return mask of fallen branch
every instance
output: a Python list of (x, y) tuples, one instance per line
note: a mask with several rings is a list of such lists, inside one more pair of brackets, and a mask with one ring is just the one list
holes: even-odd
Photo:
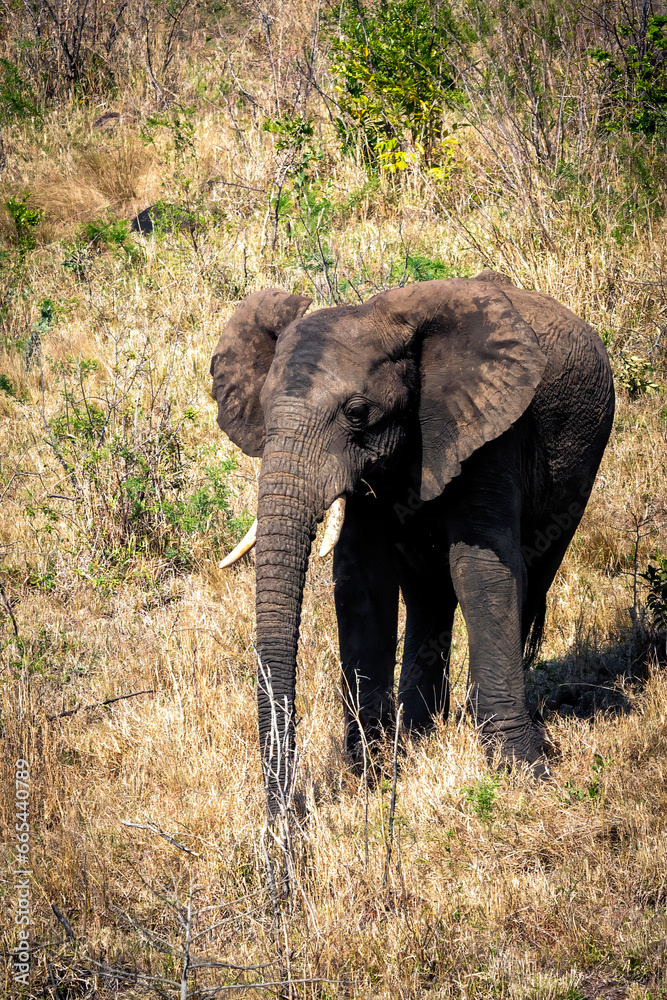
[(141, 691), (130, 693), (105, 700), (106, 701), (85, 705), (80, 705), (70, 710), (64, 711), (55, 715), (46, 716), (48, 721), (53, 721), (60, 718), (71, 716), (82, 710), (90, 710), (101, 707), (106, 707), (116, 702), (139, 696), (146, 694), (155, 694), (155, 689), (147, 689)]
[[(222, 986), (203, 989), (200, 995), (206, 997), (212, 997), (219, 993), (224, 992), (243, 990), (257, 990), (269, 987), (278, 987), (293, 984), (323, 984), (342, 985), (348, 988), (354, 986), (354, 981), (341, 979), (314, 978), (309, 978), (285, 980), (263, 981), (252, 983), (227, 984)], [(140, 972), (129, 973), (124, 970), (103, 964), (86, 956), (85, 961), (97, 969), (98, 975), (130, 981), (145, 983), (158, 983), (165, 986), (180, 987), (180, 983), (161, 977), (147, 975)]]
[(75, 937), (74, 933), (69, 922), (59, 909), (55, 904), (51, 904), (52, 910), (57, 919), (64, 929), (67, 937), (70, 941), (74, 941)]
[(154, 833), (162, 837), (177, 848), (198, 858), (203, 856), (186, 847), (172, 837), (155, 824), (149, 822), (147, 825), (134, 823), (121, 820), (121, 824), (127, 827), (140, 829), (145, 831)]

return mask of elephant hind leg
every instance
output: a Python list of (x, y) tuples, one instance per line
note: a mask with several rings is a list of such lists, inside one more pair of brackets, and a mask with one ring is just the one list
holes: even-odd
[(524, 650), (524, 663), (527, 667), (535, 660), (541, 643), (546, 613), (546, 597), (578, 525), (580, 517), (572, 517), (568, 511), (568, 498), (557, 504), (556, 513), (551, 513), (539, 523), (521, 529), (521, 551), (526, 569), (527, 586), (522, 616), (522, 643)]
[(522, 620), (522, 644), (524, 651), (524, 667), (528, 669), (537, 656), (542, 642), (546, 615), (546, 594), (542, 594), (538, 600), (525, 605)]

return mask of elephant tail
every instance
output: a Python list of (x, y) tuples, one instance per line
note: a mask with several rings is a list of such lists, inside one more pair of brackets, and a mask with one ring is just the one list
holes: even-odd
[(546, 613), (546, 594), (541, 601), (530, 625), (524, 646), (524, 666), (526, 669), (532, 665), (539, 651), (542, 642)]

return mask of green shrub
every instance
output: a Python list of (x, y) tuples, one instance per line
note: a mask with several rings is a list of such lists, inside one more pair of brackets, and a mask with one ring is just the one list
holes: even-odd
[(608, 104), (603, 120), (607, 129), (613, 132), (623, 128), (649, 137), (667, 130), (667, 16), (647, 13), (634, 6), (622, 7), (616, 20), (603, 19), (607, 42), (592, 49), (590, 55), (598, 65), (609, 92)]
[(465, 800), (478, 818), (485, 822), (490, 822), (493, 814), (493, 808), (499, 785), (498, 779), (492, 775), (482, 778), (473, 785), (464, 787), (462, 791), (465, 796)]
[(50, 428), (57, 441), (64, 442), (90, 443), (97, 440), (104, 431), (106, 421), (103, 409), (87, 395), (86, 388), (89, 377), (97, 372), (98, 364), (97, 360), (68, 357), (65, 361), (53, 362), (51, 366), (54, 373), (61, 383), (61, 398), (64, 403), (64, 409), (50, 421)]
[(198, 454), (186, 446), (187, 427), (198, 419), (191, 405), (177, 411), (172, 394), (173, 374), (171, 366), (160, 375), (147, 345), (139, 357), (132, 349), (120, 353), (109, 380), (106, 372), (101, 374), (96, 359), (69, 357), (50, 366), (60, 385), (61, 410), (47, 424), (48, 440), (67, 476), (76, 504), (81, 532), (107, 560), (124, 562), (128, 552), (143, 551), (183, 566), (191, 562), (194, 538), (207, 536), (207, 547), (224, 550), (244, 533), (229, 509), (229, 475), (237, 465), (233, 457), (202, 468)]
[(311, 120), (298, 117), (289, 114), (285, 114), (277, 119), (266, 119), (262, 125), (262, 130), (277, 136), (276, 147), (281, 150), (298, 148), (302, 148), (308, 144), (314, 133), (313, 124)]
[(428, 164), (437, 159), (438, 146), (445, 134), (443, 126), (444, 96), (455, 89), (455, 81), (445, 49), (451, 41), (465, 36), (467, 30), (455, 18), (447, 2), (433, 5), (427, 0), (374, 0), (367, 6), (349, 2), (344, 8), (334, 46), (333, 70), (337, 81), (339, 115), (335, 121), (344, 149), (353, 149), (358, 145), (368, 162), (394, 172), (409, 166), (413, 154), (405, 149), (404, 141), (409, 135), (412, 147), (421, 147)]
[(647, 359), (634, 355), (624, 355), (615, 361), (614, 367), (617, 382), (626, 389), (631, 399), (637, 399), (643, 394), (656, 392), (660, 389), (658, 384), (652, 380), (653, 370), (651, 363)]
[(196, 233), (207, 229), (207, 217), (200, 209), (199, 204), (181, 202), (176, 204), (160, 199), (151, 207), (150, 214), (153, 225), (153, 233), (157, 236), (175, 232), (187, 232), (193, 237)]
[(125, 219), (117, 219), (111, 216), (96, 219), (79, 227), (75, 242), (62, 244), (66, 252), (66, 256), (62, 263), (63, 267), (74, 272), (80, 280), (88, 280), (89, 272), (96, 252), (99, 254), (110, 251), (118, 258), (131, 265), (142, 263), (145, 251), (133, 240), (129, 222)]
[(5, 373), (0, 373), (0, 390), (12, 398), (17, 399), (17, 391), (11, 379)]
[(16, 120), (27, 118), (41, 118), (41, 111), (38, 106), (32, 88), (22, 78), (16, 66), (6, 58), (0, 58), (0, 123), (8, 124)]
[(11, 197), (5, 202), (5, 206), (11, 218), (14, 225), (15, 234), (13, 242), (18, 248), (21, 261), (22, 263), (27, 252), (36, 246), (36, 240), (35, 229), (43, 219), (44, 213), (42, 209), (29, 207), (27, 203), (31, 195), (30, 191), (25, 191), (22, 198)]
[(424, 254), (414, 253), (408, 253), (403, 260), (397, 261), (392, 270), (390, 279), (392, 283), (397, 281), (402, 284), (413, 282), (418, 282), (462, 276), (460, 269), (444, 261), (428, 257)]
[(80, 243), (102, 250), (109, 249), (128, 258), (131, 263), (137, 263), (142, 257), (141, 248), (135, 244), (132, 238), (129, 221), (122, 219), (116, 219), (112, 217), (93, 220), (79, 228), (78, 239)]

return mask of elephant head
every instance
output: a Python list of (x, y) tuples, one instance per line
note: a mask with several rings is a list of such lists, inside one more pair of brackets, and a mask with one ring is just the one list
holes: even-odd
[(259, 482), (256, 570), (259, 728), (264, 774), (271, 808), (287, 788), (294, 749), (294, 711), (296, 658), (304, 580), (317, 524), (334, 503), (353, 493), (363, 479), (380, 491), (392, 476), (410, 477), (423, 503), (435, 499), (461, 470), (461, 464), (485, 443), (503, 434), (529, 406), (547, 363), (532, 328), (523, 320), (500, 285), (488, 280), (453, 279), (433, 281), (380, 293), (362, 305), (323, 309), (306, 315), (310, 300), (273, 289), (253, 294), (240, 305), (225, 328), (212, 361), (213, 394), (219, 404), (218, 424), (247, 454), (263, 456)]

